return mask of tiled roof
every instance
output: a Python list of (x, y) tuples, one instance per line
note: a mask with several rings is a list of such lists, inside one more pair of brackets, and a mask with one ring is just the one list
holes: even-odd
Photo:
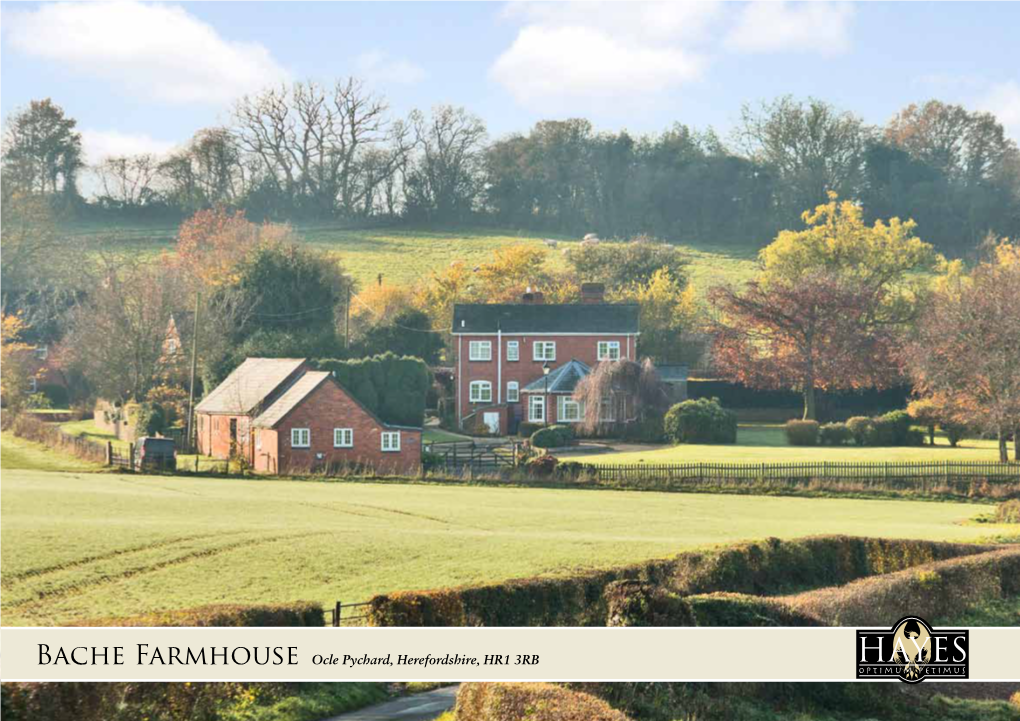
[(305, 359), (248, 358), (238, 367), (195, 408), (197, 413), (224, 413), (240, 415), (247, 415), (254, 411), (282, 384), (303, 365)]
[(494, 333), (498, 330), (507, 333), (638, 333), (638, 304), (619, 304), (609, 303), (583, 304), (458, 304), (454, 306), (453, 334), (480, 333)]
[(293, 383), (267, 408), (253, 422), (254, 427), (272, 428), (278, 424), (281, 420), (324, 381), (332, 375), (326, 371), (307, 371)]
[(582, 362), (574, 359), (561, 366), (550, 371), (549, 376), (542, 376), (528, 384), (521, 390), (522, 392), (549, 393), (573, 393), (579, 381), (591, 372), (591, 368)]

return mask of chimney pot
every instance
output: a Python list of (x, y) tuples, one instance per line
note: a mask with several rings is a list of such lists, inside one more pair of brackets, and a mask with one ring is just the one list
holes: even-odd
[(581, 297), (582, 303), (591, 304), (598, 304), (604, 302), (605, 290), (604, 284), (600, 283), (581, 283)]

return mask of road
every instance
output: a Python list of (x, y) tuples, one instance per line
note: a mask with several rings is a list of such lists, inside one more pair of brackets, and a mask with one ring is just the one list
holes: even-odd
[(399, 698), (391, 701), (343, 714), (332, 718), (326, 721), (431, 721), (446, 711), (453, 708), (459, 686), (454, 685)]

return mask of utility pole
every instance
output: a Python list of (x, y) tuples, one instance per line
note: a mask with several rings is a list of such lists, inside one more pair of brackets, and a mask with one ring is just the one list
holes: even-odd
[(196, 292), (196, 297), (193, 327), (193, 343), (190, 374), (190, 382), (188, 408), (187, 423), (186, 422), (187, 443), (191, 444), (193, 436), (193, 412), (195, 385), (195, 380), (197, 364), (197, 355), (199, 327), (200, 292)]
[(345, 323), (345, 350), (349, 349), (349, 335), (351, 292), (352, 292), (351, 287), (353, 280), (349, 278), (346, 285)]

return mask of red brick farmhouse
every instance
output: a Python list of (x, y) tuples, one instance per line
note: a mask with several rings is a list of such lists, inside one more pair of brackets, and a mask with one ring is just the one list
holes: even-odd
[(601, 284), (583, 284), (581, 304), (545, 304), (541, 293), (525, 293), (517, 304), (461, 304), (455, 306), (452, 331), (457, 356), (456, 377), (456, 406), (458, 423), (463, 428), (474, 429), (485, 425), (492, 434), (515, 433), (520, 422), (545, 423), (574, 423), (582, 420), (585, 411), (572, 396), (577, 383), (601, 361), (636, 360), (636, 344), (639, 333), (638, 304), (605, 304)]
[(303, 359), (248, 358), (196, 407), (198, 453), (219, 458), (242, 457), (259, 473), (295, 473), (353, 464), (369, 466), (381, 472), (417, 473), (421, 462), (421, 428), (387, 424), (354, 398), (328, 372), (311, 370)]

